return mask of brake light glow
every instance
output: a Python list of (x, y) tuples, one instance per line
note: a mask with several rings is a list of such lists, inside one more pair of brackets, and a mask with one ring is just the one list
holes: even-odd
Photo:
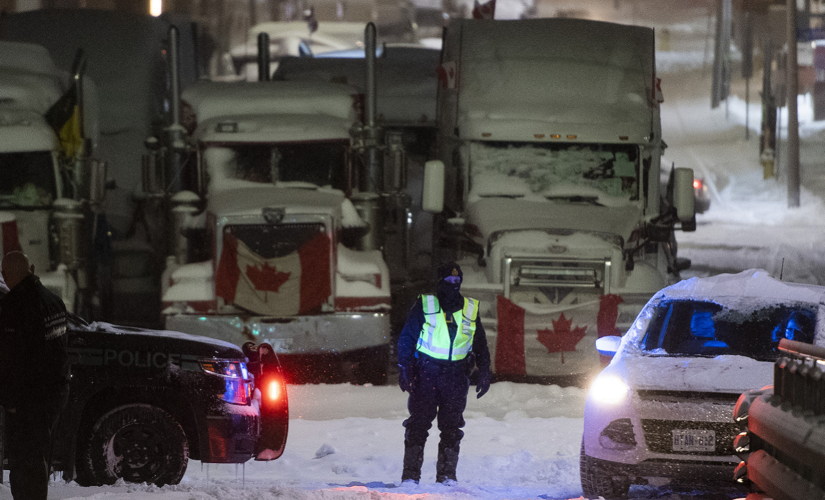
[(702, 187), (702, 181), (698, 179), (694, 179), (693, 184), (694, 189), (701, 189)]
[(268, 382), (266, 389), (266, 397), (271, 401), (276, 401), (280, 399), (281, 393), (280, 383), (276, 380), (272, 380)]

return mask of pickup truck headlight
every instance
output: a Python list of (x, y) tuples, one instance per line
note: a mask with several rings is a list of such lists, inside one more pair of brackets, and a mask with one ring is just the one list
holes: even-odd
[(202, 369), (206, 372), (223, 378), (225, 383), (225, 392), (217, 396), (228, 403), (246, 405), (250, 403), (251, 395), (250, 380), (245, 362), (224, 360), (205, 360), (200, 362)]
[(627, 396), (629, 388), (625, 382), (617, 376), (608, 375), (597, 377), (590, 389), (590, 394), (594, 401), (602, 404), (615, 405), (621, 403)]

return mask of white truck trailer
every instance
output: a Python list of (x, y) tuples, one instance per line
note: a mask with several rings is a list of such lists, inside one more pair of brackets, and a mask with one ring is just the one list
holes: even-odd
[(690, 263), (676, 257), (674, 229), (694, 230), (692, 170), (677, 168), (671, 194), (659, 192), (660, 158), (664, 150), (659, 113), (661, 97), (655, 71), (653, 29), (574, 19), (538, 19), (513, 21), (453, 20), (444, 32), (438, 104), (438, 155), (446, 167), (445, 212), (441, 232), (454, 246), (446, 255), (458, 255), (464, 271), (463, 294), (480, 299), (490, 308), (484, 312), (497, 378), (587, 377), (600, 367), (595, 338), (624, 331), (650, 296), (671, 281)]
[(328, 381), (385, 382), (390, 354), (390, 275), (379, 250), (357, 250), (354, 243), (367, 229), (347, 196), (352, 193), (351, 129), (356, 121), (356, 92), (347, 85), (304, 82), (199, 82), (182, 92), (184, 115), (193, 126), (182, 172), (193, 164), (197, 173), (188, 191), (173, 193), (171, 203), (175, 228), (172, 238), (177, 240), (165, 274), (163, 302), (166, 328), (226, 340), (236, 344), (269, 342), (275, 349), (291, 382)]

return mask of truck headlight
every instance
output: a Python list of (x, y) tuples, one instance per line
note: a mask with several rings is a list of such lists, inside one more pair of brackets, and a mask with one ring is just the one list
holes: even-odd
[(246, 405), (250, 403), (251, 394), (250, 381), (245, 362), (224, 360), (203, 360), (199, 363), (205, 372), (224, 378), (225, 391), (217, 396), (228, 403)]
[(604, 404), (615, 405), (621, 403), (627, 396), (629, 388), (625, 382), (620, 377), (609, 375), (607, 376), (601, 376), (597, 377), (590, 389), (590, 395), (596, 402)]

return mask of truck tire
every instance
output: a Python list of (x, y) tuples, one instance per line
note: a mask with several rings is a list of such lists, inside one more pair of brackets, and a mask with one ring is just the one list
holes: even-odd
[(580, 456), (580, 475), (584, 498), (597, 498), (602, 497), (607, 500), (627, 500), (630, 486), (629, 481), (617, 481), (605, 471), (597, 466), (594, 460), (585, 454), (584, 445), (582, 440)]
[(160, 486), (180, 483), (188, 463), (189, 452), (187, 439), (181, 425), (166, 411), (148, 404), (129, 404), (111, 410), (98, 419), (92, 428), (78, 458), (78, 478), (85, 482), (92, 478), (97, 485), (113, 484), (121, 477), (127, 482), (150, 483)]

